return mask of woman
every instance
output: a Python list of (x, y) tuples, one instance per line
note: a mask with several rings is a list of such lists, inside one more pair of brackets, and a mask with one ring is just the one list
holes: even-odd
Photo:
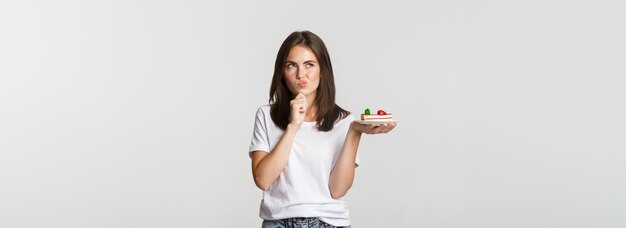
[(306, 224), (310, 227), (350, 227), (349, 213), (345, 201), (341, 200), (353, 183), (355, 169), (358, 165), (357, 150), (362, 133), (370, 134), (387, 133), (394, 128), (396, 124), (378, 126), (366, 125), (356, 123), (350, 113), (335, 104), (335, 93), (334, 78), (330, 58), (322, 39), (307, 30), (290, 34), (280, 47), (276, 60), (270, 91), (269, 105), (261, 106), (257, 112), (252, 140), (249, 149), (252, 162), (252, 171), (255, 184), (264, 191), (259, 216), (264, 219), (262, 227), (266, 228), (283, 227), (299, 227), (298, 224)]

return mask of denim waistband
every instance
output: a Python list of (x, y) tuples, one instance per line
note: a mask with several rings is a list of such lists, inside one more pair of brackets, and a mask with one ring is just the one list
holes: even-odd
[[(262, 228), (338, 228), (340, 227), (333, 226), (322, 221), (318, 218), (312, 217), (308, 218), (304, 217), (300, 217), (296, 218), (289, 218), (277, 220), (265, 220), (263, 223)], [(346, 228), (350, 228), (350, 226), (346, 226)]]

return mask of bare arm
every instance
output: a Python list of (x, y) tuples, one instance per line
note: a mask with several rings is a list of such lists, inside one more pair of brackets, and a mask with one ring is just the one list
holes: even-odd
[(339, 157), (334, 166), (330, 177), (329, 186), (332, 198), (337, 199), (345, 195), (352, 185), (356, 166), (355, 163), (356, 155), (358, 147), (362, 133), (356, 131), (351, 126), (346, 136), (346, 138)]
[(290, 103), (291, 112), (290, 115), (290, 122), (276, 145), (272, 150), (271, 153), (260, 151), (255, 151), (250, 154), (252, 161), (252, 171), (255, 184), (264, 191), (269, 189), (269, 188), (282, 172), (288, 161), (289, 155), (292, 148), (294, 138), (304, 119), (305, 114), (308, 109), (306, 97), (301, 92)]
[(294, 125), (289, 125), (278, 143), (270, 153), (259, 151), (251, 152), (252, 164), (252, 169), (254, 181), (257, 186), (258, 187), (263, 190), (267, 190), (280, 174), (286, 165), (288, 161), (289, 156), (293, 142), (294, 137), (297, 130)]
[(340, 154), (331, 172), (329, 183), (329, 187), (332, 198), (337, 199), (343, 197), (351, 187), (353, 183), (356, 165), (355, 164), (356, 156), (358, 147), (362, 133), (370, 134), (387, 133), (397, 126), (394, 123), (377, 127), (370, 125), (364, 125), (353, 122), (350, 126), (343, 146)]

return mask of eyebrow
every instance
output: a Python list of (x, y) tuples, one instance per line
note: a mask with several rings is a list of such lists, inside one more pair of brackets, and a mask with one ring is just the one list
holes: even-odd
[[(302, 63), (318, 63), (314, 60), (308, 60), (304, 62)], [(293, 63), (295, 64), (296, 62), (290, 60), (286, 60), (288, 61), (285, 61), (285, 64), (289, 63)]]

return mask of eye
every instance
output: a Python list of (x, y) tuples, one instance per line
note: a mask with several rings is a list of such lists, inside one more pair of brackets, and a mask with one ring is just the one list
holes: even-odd
[(308, 68), (310, 68), (314, 66), (312, 63), (306, 63), (305, 67), (306, 66)]
[(291, 63), (287, 63), (286, 66), (288, 69), (292, 69), (295, 68), (295, 64)]

